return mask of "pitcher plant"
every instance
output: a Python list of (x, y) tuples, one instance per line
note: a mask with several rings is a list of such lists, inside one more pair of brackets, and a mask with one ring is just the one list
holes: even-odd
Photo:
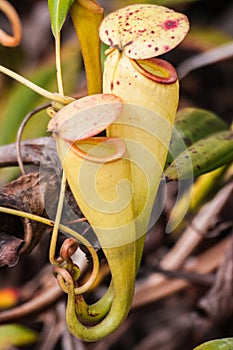
[[(87, 76), (89, 96), (77, 100), (63, 95), (62, 79), (58, 79), (59, 94), (48, 93), (14, 75), (15, 78), (49, 99), (56, 101), (49, 110), (51, 120), (47, 128), (53, 135), (63, 170), (62, 188), (56, 218), (53, 224), (46, 218), (42, 222), (54, 227), (51, 243), (50, 260), (54, 267), (54, 272), (61, 287), (68, 296), (66, 316), (68, 328), (73, 335), (85, 341), (97, 341), (116, 330), (127, 316), (132, 302), (136, 275), (140, 264), (145, 237), (159, 184), (162, 178), (179, 99), (179, 84), (175, 68), (166, 61), (155, 57), (164, 54), (177, 46), (185, 37), (190, 27), (186, 16), (162, 6), (143, 4), (129, 6), (118, 10), (106, 16), (99, 25), (103, 12), (95, 0), (74, 0), (64, 2), (65, 11), (52, 28), (56, 41), (56, 51), (60, 49), (60, 30), (70, 5), (75, 28), (80, 40)], [(85, 302), (84, 293), (88, 291), (98, 277), (99, 265), (97, 254), (90, 242), (73, 230), (59, 224), (66, 185), (66, 179), (78, 205), (86, 219), (92, 227), (105, 256), (111, 275), (111, 282), (106, 292), (100, 300), (90, 305)], [(98, 54), (92, 52), (88, 53), (88, 43), (85, 28), (91, 17), (93, 28), (99, 27), (99, 37), (106, 44), (110, 46), (107, 50), (103, 76), (99, 76), (100, 71)], [(80, 272), (72, 257), (78, 246), (77, 240), (86, 245), (92, 255), (93, 269), (89, 280), (80, 286), (79, 278)], [(58, 228), (75, 237), (68, 239), (63, 243), (58, 259), (54, 255)], [(59, 10), (58, 3), (49, 0), (50, 11), (56, 15)], [(92, 57), (98, 73), (95, 78), (91, 61)], [(57, 63), (57, 72), (60, 77), (61, 69), (58, 56)], [(92, 42), (90, 52), (96, 49)], [(1, 71), (8, 74), (7, 70), (1, 67)], [(82, 20), (78, 20), (75, 16), (81, 16)], [(100, 86), (103, 80), (102, 92)]]
[[(49, 131), (53, 132), (57, 144), (57, 148), (67, 180), (79, 206), (94, 230), (107, 260), (111, 273), (112, 281), (106, 295), (95, 304), (89, 306), (75, 292), (75, 283), (67, 272), (58, 267), (54, 270), (65, 280), (68, 294), (67, 322), (71, 333), (87, 341), (96, 341), (117, 329), (129, 312), (134, 290), (134, 282), (141, 258), (145, 236), (148, 226), (153, 205), (167, 155), (179, 97), (179, 86), (176, 71), (170, 63), (154, 57), (170, 50), (180, 43), (185, 36), (189, 27), (187, 18), (183, 15), (163, 7), (152, 5), (134, 5), (119, 10), (109, 15), (102, 21), (99, 31), (101, 40), (111, 46), (106, 52), (107, 57), (105, 63), (103, 79), (103, 95), (93, 95), (74, 102), (60, 110), (49, 124)], [(106, 136), (97, 136), (106, 129)]]
[(161, 178), (164, 165), (166, 159), (179, 98), (179, 86), (176, 72), (172, 65), (165, 61), (154, 57), (167, 52), (179, 44), (187, 33), (189, 26), (187, 18), (182, 14), (173, 11), (164, 7), (153, 5), (132, 5), (119, 10), (111, 14), (104, 19), (100, 27), (100, 37), (106, 44), (110, 43), (112, 47), (106, 53), (106, 57), (103, 84), (103, 91), (116, 94), (121, 97), (124, 102), (124, 109), (117, 121), (108, 128), (108, 136), (124, 137), (131, 160), (131, 168), (134, 193), (134, 208), (136, 231), (138, 242), (137, 266), (139, 265), (145, 236), (147, 230), (153, 204)]

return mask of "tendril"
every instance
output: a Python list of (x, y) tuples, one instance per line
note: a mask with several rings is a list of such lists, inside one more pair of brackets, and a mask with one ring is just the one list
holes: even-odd
[[(59, 225), (59, 230), (73, 237), (81, 244), (85, 246), (88, 250), (92, 258), (93, 265), (91, 274), (88, 280), (83, 285), (76, 288), (75, 291), (76, 294), (81, 293), (83, 293), (90, 289), (90, 288), (95, 281), (98, 275), (99, 271), (99, 259), (97, 253), (94, 248), (89, 242), (86, 238), (84, 238), (81, 234), (66, 226), (62, 224)], [(37, 215), (25, 212), (10, 208), (0, 206), (0, 212), (26, 218), (39, 222), (40, 222), (51, 227), (55, 226), (53, 221)], [(60, 260), (60, 263), (62, 263), (62, 260)]]
[(0, 30), (0, 43), (5, 46), (12, 47), (16, 46), (20, 43), (21, 39), (21, 25), (19, 17), (13, 6), (8, 2), (4, 0), (0, 0), (0, 11), (2, 11), (6, 16), (10, 22), (11, 24), (13, 34), (11, 35), (7, 34), (6, 32), (1, 29)]
[(22, 159), (21, 145), (22, 137), (23, 132), (25, 127), (27, 123), (34, 115), (50, 106), (50, 103), (47, 103), (40, 106), (27, 114), (22, 121), (17, 133), (16, 143), (16, 147), (17, 153), (16, 152), (17, 161), (21, 172), (24, 176), (26, 173), (26, 172)]

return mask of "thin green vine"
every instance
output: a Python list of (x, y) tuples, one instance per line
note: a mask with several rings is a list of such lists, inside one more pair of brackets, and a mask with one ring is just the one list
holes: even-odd
[(66, 96), (64, 96), (61, 94), (49, 92), (49, 91), (35, 84), (17, 73), (12, 71), (4, 66), (0, 65), (0, 72), (10, 77), (29, 88), (37, 93), (42, 96), (52, 101), (55, 101), (64, 105), (68, 104), (74, 100), (73, 98)]

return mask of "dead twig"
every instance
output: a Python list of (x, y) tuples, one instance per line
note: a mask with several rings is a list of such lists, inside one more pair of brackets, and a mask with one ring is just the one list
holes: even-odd
[[(39, 138), (31, 140), (23, 141), (21, 144), (21, 159), (24, 164), (30, 164), (39, 165), (40, 163), (44, 148), (45, 148), (48, 143), (53, 142), (52, 138), (48, 137), (41, 137), (43, 138)], [(17, 148), (15, 143), (7, 145), (1, 146), (0, 147), (0, 168), (18, 165), (17, 154)]]
[(41, 342), (36, 350), (52, 350), (56, 348), (56, 345), (58, 341), (61, 337), (64, 331), (64, 322), (61, 321), (57, 310), (59, 306), (59, 302), (55, 308), (47, 312), (43, 315), (42, 314), (43, 327), (41, 333), (41, 337), (42, 341)]
[(21, 305), (6, 311), (0, 312), (0, 324), (16, 322), (37, 313), (40, 313), (47, 308), (59, 300), (63, 296), (63, 292), (58, 285), (55, 279), (50, 287), (48, 287), (39, 294), (27, 302)]
[[(175, 245), (169, 251), (160, 262), (160, 267), (165, 270), (175, 270), (181, 267), (184, 262), (207, 235), (211, 227), (211, 226), (215, 224), (220, 213), (227, 202), (232, 196), (233, 188), (233, 181), (219, 191), (212, 201), (203, 206), (203, 207), (198, 213), (192, 221), (192, 222), (186, 229)], [(148, 288), (155, 288), (167, 278), (165, 276), (157, 273), (153, 273), (147, 280), (147, 284)]]
[(204, 275), (198, 273), (187, 271), (185, 271), (180, 269), (176, 270), (166, 270), (162, 269), (158, 266), (153, 267), (153, 265), (150, 269), (150, 267), (146, 267), (146, 271), (156, 271), (156, 272), (161, 274), (170, 279), (184, 279), (190, 282), (190, 283), (194, 283), (196, 284), (210, 286), (212, 285), (214, 281), (214, 277), (212, 274)]
[[(180, 279), (170, 280), (165, 278), (159, 283), (152, 284), (151, 280), (147, 280), (142, 283), (136, 287), (135, 296), (133, 302), (133, 308), (139, 307), (156, 301), (162, 298), (166, 297), (183, 289), (189, 286), (191, 284), (186, 280)], [(208, 274), (218, 268), (222, 262), (225, 256), (226, 250), (230, 243), (232, 238), (229, 237), (222, 240), (217, 244), (214, 247), (210, 248), (205, 252), (201, 254), (197, 257), (187, 262), (184, 266), (184, 271), (192, 271), (201, 274)]]
[(233, 235), (225, 256), (225, 258), (216, 275), (215, 282), (212, 287), (205, 296), (200, 299), (199, 303), (199, 307), (203, 309), (208, 316), (213, 320), (219, 323), (223, 321), (222, 318), (226, 319), (232, 316), (233, 310)]
[(178, 75), (179, 79), (182, 79), (192, 71), (199, 68), (224, 60), (233, 56), (233, 42), (231, 42), (221, 46), (208, 51), (203, 53), (198, 54), (186, 60), (180, 64), (177, 68)]

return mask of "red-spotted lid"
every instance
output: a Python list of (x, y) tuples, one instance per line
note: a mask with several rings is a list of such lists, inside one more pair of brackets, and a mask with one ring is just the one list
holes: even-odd
[(112, 94), (98, 94), (94, 95), (90, 95), (75, 101), (64, 107), (58, 112), (50, 122), (48, 126), (48, 131), (58, 134), (59, 136), (68, 141), (76, 141), (85, 139), (98, 134), (107, 128), (121, 113), (123, 106), (123, 102), (119, 97)]
[(105, 17), (100, 26), (99, 32), (100, 38), (104, 43), (113, 47), (117, 47), (124, 52), (124, 54), (130, 58), (137, 59), (144, 59), (154, 57), (166, 53), (178, 45), (185, 37), (189, 29), (189, 22), (186, 16), (165, 7), (161, 6), (146, 4), (135, 4), (137, 5), (128, 6), (111, 13)]

